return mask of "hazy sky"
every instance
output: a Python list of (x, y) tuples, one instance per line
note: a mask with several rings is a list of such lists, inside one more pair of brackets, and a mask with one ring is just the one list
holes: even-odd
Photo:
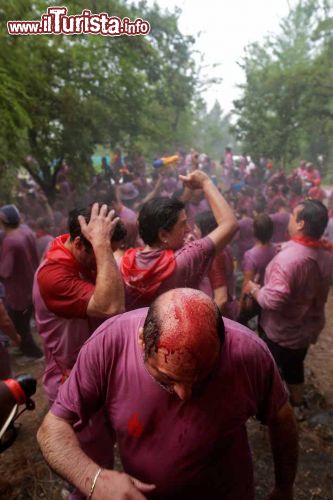
[[(289, 10), (289, 4), (294, 5), (297, 0), (206, 0), (202, 1), (192, 0), (155, 0), (163, 9), (167, 8), (173, 12), (175, 5), (183, 10), (179, 21), (180, 30), (185, 34), (190, 34), (196, 37), (196, 47), (204, 56), (204, 64), (211, 65), (219, 63), (217, 68), (205, 72), (210, 76), (217, 76), (223, 79), (220, 85), (213, 87), (204, 95), (210, 108), (217, 98), (225, 112), (232, 108), (232, 101), (240, 94), (236, 86), (244, 81), (243, 72), (236, 62), (241, 60), (244, 53), (244, 47), (251, 42), (261, 40), (266, 34), (278, 32), (281, 19), (286, 16)], [(153, 4), (154, 0), (149, 0), (148, 4)], [(197, 32), (201, 32), (200, 37), (196, 36)]]

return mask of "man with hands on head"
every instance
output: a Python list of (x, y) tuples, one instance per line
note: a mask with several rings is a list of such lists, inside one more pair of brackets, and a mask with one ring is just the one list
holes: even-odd
[(96, 202), (92, 207), (71, 211), (69, 217), (69, 233), (57, 237), (51, 245), (44, 260), (36, 273), (33, 294), (38, 332), (43, 337), (46, 365), (43, 382), (50, 404), (56, 397), (59, 386), (67, 376), (75, 361), (81, 347), (100, 323), (106, 318), (124, 312), (124, 294), (122, 281), (112, 251), (126, 233), (112, 209), (110, 212), (106, 205), (99, 206)]
[[(92, 207), (72, 211), (69, 216), (69, 233), (57, 237), (52, 243), (42, 263), (36, 273), (33, 292), (37, 329), (43, 340), (46, 363), (46, 367), (43, 377), (43, 383), (50, 405), (55, 401), (59, 389), (66, 379), (74, 365), (79, 352), (84, 343), (102, 321), (124, 311), (124, 294), (122, 281), (112, 252), (126, 235), (126, 230), (113, 210), (109, 211), (107, 205), (99, 206), (96, 202)], [(92, 418), (78, 435), (80, 444), (87, 454), (103, 465), (111, 467), (113, 463), (108, 450), (113, 447), (114, 438), (105, 421), (104, 415), (101, 411)], [(74, 492), (70, 498), (76, 498)], [(101, 444), (96, 446), (98, 440)]]
[[(44, 457), (55, 471), (77, 487), (84, 498), (95, 500), (141, 500), (146, 497), (173, 500), (203, 499), (254, 500), (254, 491), (252, 462), (246, 430), (246, 422), (250, 416), (255, 416), (268, 427), (275, 468), (275, 487), (270, 496), (270, 500), (292, 500), (297, 460), (297, 428), (287, 394), (273, 359), (264, 343), (245, 327), (227, 319), (223, 320), (215, 303), (201, 291), (183, 288), (168, 291), (157, 298), (150, 307), (132, 311), (106, 321), (85, 344), (67, 381), (61, 388), (56, 401), (47, 415), (37, 435)], [(79, 445), (76, 434), (95, 412), (102, 408), (116, 436), (125, 473), (113, 471), (88, 457)]]

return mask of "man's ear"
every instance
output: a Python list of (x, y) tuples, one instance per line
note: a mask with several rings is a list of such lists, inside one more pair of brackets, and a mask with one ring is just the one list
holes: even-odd
[(305, 224), (304, 220), (300, 220), (295, 223), (297, 223), (297, 227), (298, 231), (302, 231), (304, 230), (304, 226)]
[(73, 245), (76, 250), (81, 250), (83, 245), (81, 238), (78, 235), (73, 241)]
[(138, 343), (144, 353), (145, 346), (143, 334), (143, 327), (140, 327), (138, 333), (139, 333), (138, 338)]
[(168, 239), (168, 231), (162, 228), (163, 229), (159, 229), (158, 234), (159, 239), (161, 243), (167, 243)]

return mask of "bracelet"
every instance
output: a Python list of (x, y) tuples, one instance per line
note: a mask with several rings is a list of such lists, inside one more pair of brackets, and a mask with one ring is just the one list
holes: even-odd
[(101, 468), (99, 468), (96, 473), (93, 479), (92, 485), (88, 496), (87, 499), (87, 500), (91, 500), (95, 487), (97, 480), (99, 476), (103, 469)]

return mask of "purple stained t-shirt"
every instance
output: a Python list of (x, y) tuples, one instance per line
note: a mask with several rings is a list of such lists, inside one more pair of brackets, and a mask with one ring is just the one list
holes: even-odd
[(263, 423), (269, 423), (287, 400), (287, 395), (275, 364), (265, 344), (248, 329), (232, 321), (225, 319), (225, 341), (221, 348), (219, 362), (207, 384), (188, 401), (182, 401), (175, 395), (168, 392), (155, 381), (145, 368), (142, 350), (138, 343), (138, 330), (143, 325), (148, 309), (144, 308), (129, 312), (107, 320), (84, 345), (69, 378), (60, 389), (58, 397), (51, 410), (53, 414), (68, 421), (78, 430), (102, 407), (110, 424), (115, 431), (124, 470), (142, 481), (156, 485), (156, 491), (147, 498), (171, 499), (218, 498), (233, 500), (254, 499), (252, 464), (245, 424), (249, 417), (256, 416)]
[(0, 278), (5, 286), (6, 294), (6, 302), (11, 309), (23, 311), (28, 308), (32, 303), (32, 291), (34, 274), (37, 268), (39, 263), (36, 244), (36, 239), (34, 234), (27, 226), (22, 225), (4, 237), (0, 255)]
[(265, 271), (267, 266), (272, 259), (276, 254), (276, 248), (271, 244), (263, 246), (253, 246), (250, 250), (246, 251), (243, 258), (242, 267), (242, 272), (252, 271), (254, 274), (254, 276), (258, 275), (257, 283), (263, 285), (264, 281)]
[(303, 349), (316, 342), (317, 338), (325, 323), (325, 306), (330, 288), (333, 270), (333, 254), (328, 250), (308, 247), (292, 240), (283, 244), (281, 250), (268, 265), (265, 275), (264, 285), (258, 292), (257, 300), (262, 309), (260, 323), (266, 334), (272, 341), (284, 347), (292, 349)]
[(287, 241), (289, 238), (288, 231), (288, 227), (290, 215), (288, 212), (278, 212), (274, 214), (270, 214), (270, 217), (273, 222), (273, 234), (271, 239), (272, 243), (278, 243)]
[(246, 216), (239, 220), (239, 231), (235, 240), (237, 247), (237, 258), (239, 263), (241, 264), (244, 253), (253, 246), (254, 242), (253, 225), (253, 219)]

